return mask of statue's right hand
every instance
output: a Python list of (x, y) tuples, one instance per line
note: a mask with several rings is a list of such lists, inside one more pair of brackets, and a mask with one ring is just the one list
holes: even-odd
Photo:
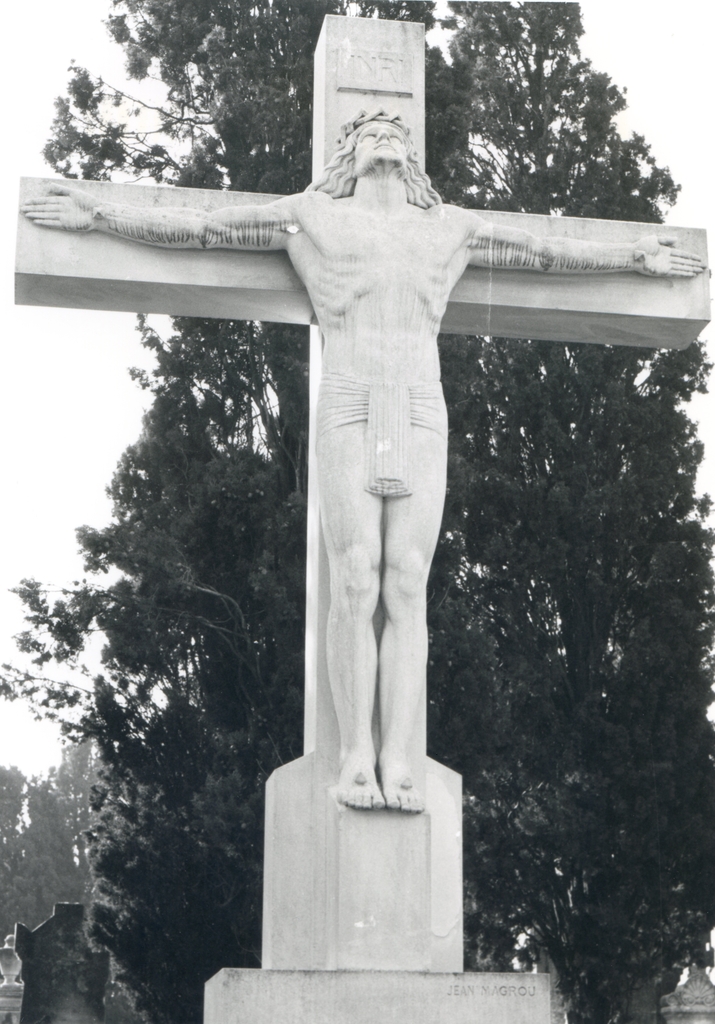
[(52, 186), (47, 194), (40, 198), (27, 200), (21, 207), (22, 212), (37, 225), (73, 231), (88, 231), (93, 229), (96, 204), (92, 196), (83, 191), (62, 186)]

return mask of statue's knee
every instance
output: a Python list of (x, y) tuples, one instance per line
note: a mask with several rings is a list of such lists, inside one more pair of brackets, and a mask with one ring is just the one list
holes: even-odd
[(379, 561), (365, 546), (354, 546), (341, 554), (335, 569), (331, 573), (331, 582), (334, 598), (343, 598), (353, 611), (364, 610), (368, 614), (372, 614), (377, 603), (380, 583), (379, 574)]
[(429, 565), (419, 551), (405, 553), (404, 557), (386, 564), (383, 580), (382, 595), (389, 613), (406, 607), (413, 608), (424, 604)]

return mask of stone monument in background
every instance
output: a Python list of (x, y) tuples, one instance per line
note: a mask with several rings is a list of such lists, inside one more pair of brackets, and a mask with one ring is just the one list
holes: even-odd
[(674, 992), (661, 998), (660, 1012), (667, 1024), (715, 1024), (715, 987), (711, 981), (705, 967), (694, 966), (690, 968), (687, 980), (676, 988)]
[(60, 903), (55, 905), (52, 916), (32, 931), (22, 924), (16, 924), (15, 939), (16, 951), (22, 962), (22, 972), (24, 987), (20, 1024), (104, 1024), (104, 995), (109, 973), (109, 953), (94, 951), (90, 946), (84, 929), (84, 908), (82, 904)]
[(0, 1024), (19, 1024), (23, 992), (23, 985), (20, 979), (22, 964), (15, 951), (15, 938), (13, 934), (6, 936), (4, 945), (0, 950)]
[(17, 282), (19, 302), (311, 323), (311, 455), (307, 597), (305, 755), (272, 775), (267, 791), (262, 970), (223, 970), (207, 984), (205, 1024), (371, 1024), (385, 1016), (396, 1024), (549, 1024), (548, 975), (462, 975), (461, 779), (426, 756), (424, 590), (444, 499), (446, 431), (436, 340), (438, 331), (618, 344), (686, 346), (710, 319), (703, 232), (673, 228), (660, 238), (641, 224), (466, 211), (443, 205), (424, 175), (424, 29), (415, 23), (327, 16), (316, 52), (313, 186), (301, 196), (283, 197), (83, 183), (81, 191), (43, 180), (24, 186)]

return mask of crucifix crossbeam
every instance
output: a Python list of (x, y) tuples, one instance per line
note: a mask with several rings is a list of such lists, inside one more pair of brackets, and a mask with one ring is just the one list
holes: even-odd
[[(153, 249), (98, 233), (81, 234), (41, 232), (23, 217), (18, 224), (16, 302), (23, 304), (158, 313), (186, 316), (265, 320), (279, 323), (316, 324), (308, 293), (284, 252), (241, 252)], [(441, 325), (444, 333), (672, 348), (683, 348), (697, 338), (710, 319), (708, 282), (705, 276), (684, 280), (638, 277), (629, 273), (587, 276), (575, 280), (565, 275), (543, 276), (524, 271), (469, 266), (453, 290)], [(267, 204), (278, 196), (84, 181), (81, 188), (103, 202), (138, 204), (147, 208), (198, 208), (209, 211), (232, 205)], [(479, 211), (484, 220), (527, 230), (541, 237), (555, 236), (597, 241), (634, 243), (649, 229), (638, 223)], [(667, 227), (667, 234), (676, 238), (678, 247), (706, 255), (705, 232), (699, 229)], [(21, 181), (21, 203), (40, 195), (59, 182), (55, 179), (28, 178)]]

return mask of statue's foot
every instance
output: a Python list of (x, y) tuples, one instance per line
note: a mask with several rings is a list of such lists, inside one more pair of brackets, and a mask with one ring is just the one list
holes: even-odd
[(341, 770), (338, 786), (338, 800), (347, 806), (362, 810), (384, 809), (385, 805), (385, 800), (378, 785), (372, 760), (361, 755), (348, 756)]
[(410, 768), (405, 761), (390, 761), (381, 759), (381, 776), (382, 790), (388, 809), (400, 810), (409, 813), (419, 813), (424, 811), (425, 807), (424, 801), (419, 791), (415, 788), (412, 780)]

